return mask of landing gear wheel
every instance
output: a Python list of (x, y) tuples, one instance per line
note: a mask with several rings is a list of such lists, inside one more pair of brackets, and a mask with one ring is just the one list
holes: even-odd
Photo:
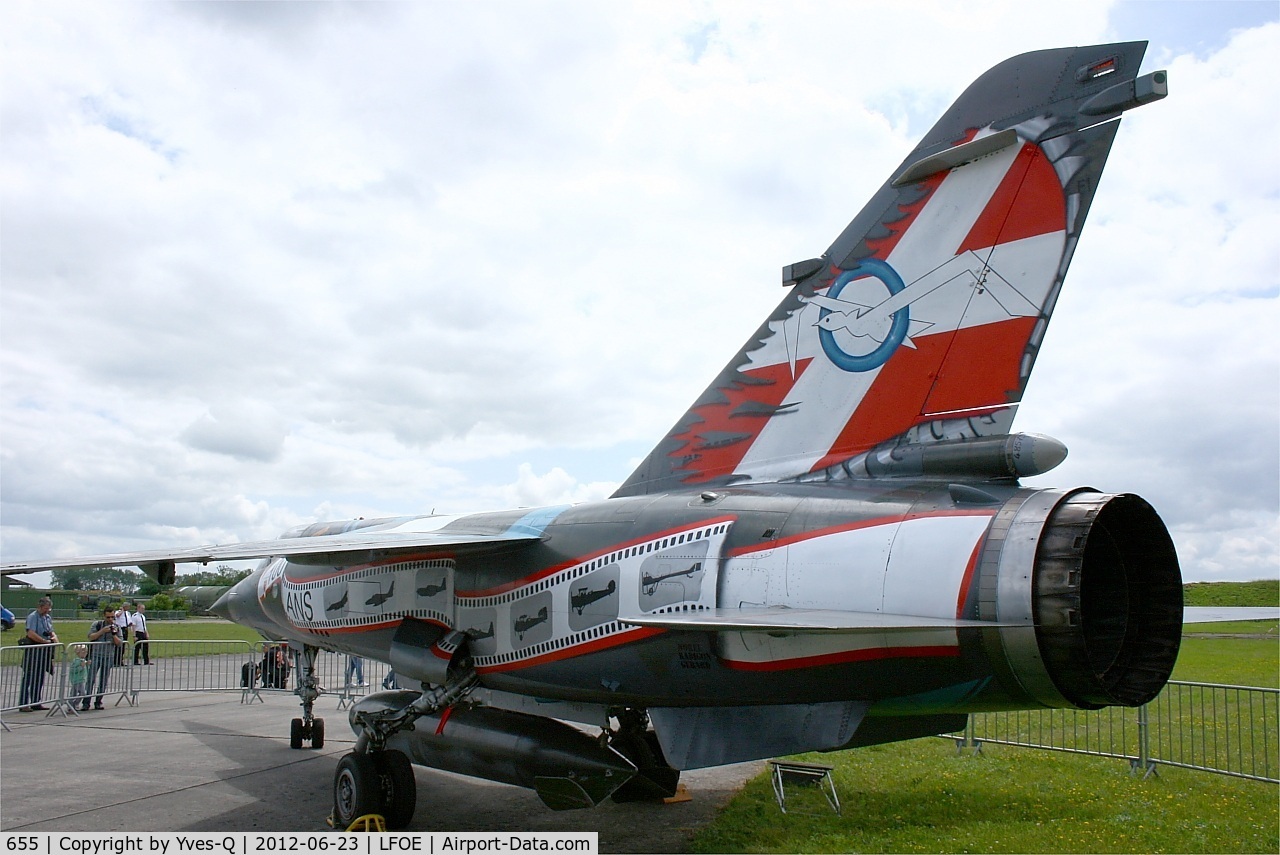
[(290, 749), (301, 749), (304, 742), (310, 742), (312, 748), (318, 750), (324, 746), (324, 719), (313, 719), (309, 726), (302, 718), (295, 718), (291, 720), (290, 735)]
[(357, 819), (364, 815), (381, 813), (383, 806), (383, 789), (373, 755), (350, 753), (341, 758), (335, 770), (334, 783), (334, 822), (337, 829), (345, 830)]
[(416, 781), (410, 761), (401, 751), (387, 750), (373, 755), (382, 785), (383, 803), (382, 811), (388, 830), (399, 830), (408, 826), (412, 819), (416, 806)]

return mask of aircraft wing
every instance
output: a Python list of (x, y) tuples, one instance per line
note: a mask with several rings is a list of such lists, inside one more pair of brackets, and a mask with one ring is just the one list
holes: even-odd
[(756, 608), (726, 608), (637, 616), (620, 616), (619, 621), (631, 625), (685, 631), (708, 631), (713, 632), (742, 631), (798, 633), (879, 633), (889, 631), (903, 632), (936, 629), (987, 628), (1019, 624), (854, 611), (760, 607)]
[(455, 555), (464, 552), (471, 553), (521, 545), (539, 540), (540, 532), (518, 530), (496, 533), (438, 530), (423, 532), (384, 531), (300, 537), (287, 537), (264, 541), (95, 556), (85, 556), (8, 564), (0, 566), (0, 575), (6, 575), (66, 569), (137, 566), (149, 572), (181, 563), (209, 564), (213, 562), (257, 559), (271, 557), (286, 557), (295, 563), (348, 565), (366, 563), (396, 556), (442, 551)]
[(1280, 608), (1274, 607), (1184, 607), (1183, 624), (1235, 621), (1270, 620), (1280, 620)]

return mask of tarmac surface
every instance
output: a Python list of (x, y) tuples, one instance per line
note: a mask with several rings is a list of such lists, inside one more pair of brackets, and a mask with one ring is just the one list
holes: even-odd
[[(242, 704), (240, 692), (194, 693), (141, 693), (136, 707), (107, 698), (108, 709), (71, 716), (10, 712), (2, 718), (9, 730), (0, 731), (0, 831), (324, 831), (332, 805), (332, 777), (337, 762), (355, 744), (345, 713), (327, 696), (317, 703), (317, 715), (326, 719), (326, 742), (322, 750), (288, 748), (288, 721), (300, 712), (296, 697), (264, 693), (262, 703)], [(409, 831), (597, 831), (600, 852), (684, 852), (694, 831), (712, 820), (738, 789), (764, 766), (759, 762), (684, 773), (682, 780), (692, 800), (673, 804), (604, 803), (594, 809), (557, 812), (546, 808), (533, 791), (415, 766), (419, 804)]]

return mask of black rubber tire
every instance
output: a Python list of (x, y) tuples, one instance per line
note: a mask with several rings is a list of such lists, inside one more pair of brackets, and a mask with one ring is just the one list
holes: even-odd
[(341, 758), (335, 770), (333, 787), (334, 793), (333, 815), (335, 828), (345, 831), (356, 819), (369, 814), (382, 814), (383, 789), (374, 758), (367, 754), (349, 753)]
[(310, 730), (310, 736), (311, 748), (317, 750), (323, 748), (325, 739), (325, 731), (324, 720), (316, 717), (312, 722)]
[(402, 752), (394, 750), (385, 750), (374, 755), (383, 790), (383, 800), (382, 811), (388, 830), (400, 830), (406, 828), (412, 820), (416, 807), (417, 794), (416, 789), (416, 781), (411, 763)]
[(290, 728), (290, 749), (301, 749), (303, 744), (304, 730), (303, 720), (300, 718), (292, 718)]

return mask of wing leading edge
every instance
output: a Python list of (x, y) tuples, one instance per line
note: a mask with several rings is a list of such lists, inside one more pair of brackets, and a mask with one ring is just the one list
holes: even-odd
[(0, 568), (0, 575), (7, 575), (69, 569), (137, 566), (152, 574), (167, 567), (171, 573), (174, 564), (189, 563), (208, 564), (212, 562), (284, 557), (297, 564), (328, 565), (345, 565), (369, 563), (389, 558), (445, 550), (453, 554), (489, 551), (522, 546), (542, 539), (539, 532), (512, 530), (498, 534), (454, 531), (409, 532), (389, 531), (304, 537), (284, 537), (274, 540), (95, 556), (78, 556), (74, 558), (7, 564)]

